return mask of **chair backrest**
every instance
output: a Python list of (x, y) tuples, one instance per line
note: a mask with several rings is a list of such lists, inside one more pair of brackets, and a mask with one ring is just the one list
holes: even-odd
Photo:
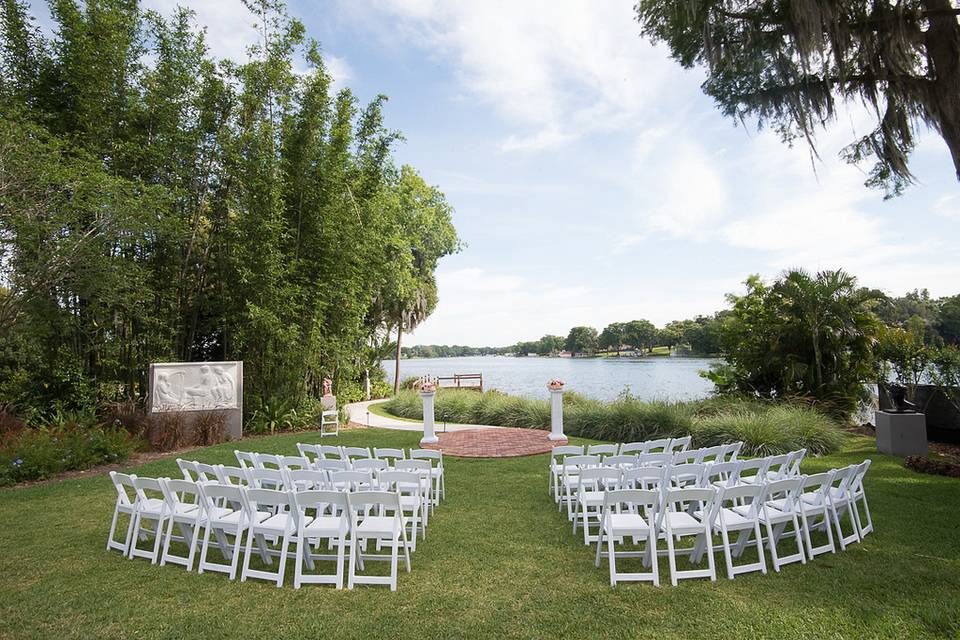
[(850, 465), (848, 466), (833, 470), (834, 474), (831, 483), (833, 489), (843, 492), (850, 492), (853, 483), (856, 477), (858, 469), (858, 465)]
[(695, 449), (693, 450), (675, 451), (673, 454), (672, 464), (677, 465), (684, 464), (699, 463), (702, 458), (702, 449)]
[(706, 465), (706, 470), (703, 479), (704, 484), (722, 483), (726, 485), (731, 485), (736, 482), (739, 469), (739, 462), (716, 462)]
[(257, 469), (247, 469), (247, 476), (250, 488), (279, 490), (285, 486), (285, 480), (283, 472), (279, 469), (263, 468)]
[(662, 453), (668, 451), (671, 444), (671, 438), (662, 438), (660, 439), (650, 440), (645, 443), (646, 447), (644, 453)]
[(343, 458), (342, 447), (337, 445), (320, 445), (320, 454), (322, 458), (339, 460)]
[(573, 445), (563, 445), (554, 447), (551, 452), (551, 464), (556, 465), (559, 461), (561, 459), (567, 456), (576, 455), (583, 455), (584, 451), (583, 446)]
[(699, 511), (708, 516), (714, 513), (714, 505), (720, 492), (714, 487), (689, 488), (677, 488), (669, 489), (664, 492), (664, 511), (683, 512), (690, 512)]
[(863, 481), (872, 463), (870, 459), (866, 459), (857, 466), (857, 470), (853, 479), (850, 485), (855, 494), (860, 495), (865, 492)]
[(630, 468), (638, 466), (638, 454), (627, 455), (614, 455), (602, 457), (602, 464), (605, 466), (615, 467), (623, 469)]
[(202, 505), (202, 495), (199, 488), (199, 483), (190, 480), (161, 478), (159, 482), (167, 507), (171, 512), (176, 512), (180, 504)]
[(341, 448), (341, 454), (343, 458), (352, 461), (355, 459), (368, 459), (373, 457), (369, 447), (349, 447), (345, 446)]
[(583, 469), (600, 466), (601, 460), (600, 456), (594, 455), (575, 455), (565, 457), (561, 462), (561, 470), (564, 478), (564, 482), (567, 483), (571, 477), (579, 474)]
[(802, 481), (800, 485), (804, 500), (819, 505), (826, 505), (828, 501), (828, 496), (831, 485), (834, 471), (830, 471), (806, 476), (798, 476)]
[(789, 478), (773, 481), (766, 484), (764, 498), (765, 504), (776, 503), (776, 508), (782, 511), (789, 512), (794, 511), (795, 509), (803, 481), (802, 477)]
[(787, 466), (786, 477), (791, 477), (800, 475), (800, 471), (801, 465), (806, 456), (807, 452), (807, 448), (802, 448), (793, 452), (793, 456), (790, 462)]
[(379, 471), (389, 469), (389, 463), (384, 459), (372, 458), (368, 459), (360, 458), (362, 459), (357, 459), (352, 462), (352, 469), (359, 471)]
[(766, 486), (762, 484), (749, 484), (726, 487), (720, 490), (715, 506), (715, 512), (720, 511), (722, 517), (722, 508), (746, 507), (745, 512), (738, 510), (739, 514), (751, 520), (757, 517), (762, 506), (766, 492)]
[(604, 492), (604, 514), (611, 513), (617, 510), (621, 510), (625, 505), (629, 511), (641, 511), (649, 519), (653, 519), (660, 506), (661, 496), (660, 491), (654, 490), (632, 489), (621, 489)]
[(672, 438), (669, 445), (665, 450), (671, 452), (684, 451), (690, 448), (692, 441), (692, 436), (688, 435), (680, 438)]
[(260, 507), (277, 508), (294, 512), (292, 499), (293, 493), (288, 491), (268, 489), (251, 488), (243, 490), (242, 494), (245, 499), (245, 506), (247, 514), (251, 521), (257, 522), (256, 513), (260, 511)]
[(116, 490), (118, 503), (128, 507), (133, 505), (137, 498), (134, 482), (137, 476), (133, 475), (110, 471), (109, 475)]
[(619, 444), (595, 444), (593, 445), (589, 445), (586, 453), (589, 455), (617, 455), (619, 451)]
[(688, 464), (670, 465), (665, 468), (665, 477), (671, 486), (676, 488), (697, 487), (703, 485), (703, 478), (706, 471), (706, 465), (701, 464), (687, 463)]
[(258, 468), (257, 458), (256, 453), (236, 450), (235, 449), (234, 453), (238, 461), (239, 466), (246, 469), (251, 468)]
[(279, 457), (282, 470), (298, 470), (311, 469), (312, 466), (308, 458), (302, 455), (294, 456), (288, 455), (284, 455)]
[(406, 457), (405, 451), (401, 448), (389, 448), (375, 447), (373, 451), (375, 458), (388, 461), (388, 463), (392, 461), (405, 459)]
[(719, 462), (723, 461), (722, 456), (725, 450), (725, 445), (719, 445), (698, 449), (699, 455), (696, 461), (698, 463)]
[(717, 458), (716, 462), (731, 462), (737, 460), (738, 457), (743, 445), (742, 440), (737, 442), (729, 443), (723, 445), (723, 451)]
[(246, 485), (248, 482), (246, 470), (241, 467), (221, 465), (217, 465), (217, 476), (218, 482), (222, 484), (239, 485)]
[(149, 499), (156, 499), (165, 500), (164, 493), (159, 479), (155, 478), (134, 476), (132, 479), (134, 488), (137, 496), (137, 501), (145, 503)]
[(790, 463), (793, 458), (793, 454), (791, 451), (790, 453), (771, 456), (768, 459), (768, 463), (766, 471), (768, 476), (772, 476), (773, 479), (782, 479), (787, 477), (787, 472)]
[(176, 462), (185, 480), (191, 480), (196, 481), (199, 477), (199, 473), (196, 468), (196, 462), (179, 458), (177, 458)]
[(668, 452), (659, 452), (649, 453), (640, 454), (638, 461), (639, 466), (665, 466), (671, 463), (673, 459), (673, 454)]
[(771, 459), (766, 458), (760, 458), (742, 459), (738, 460), (738, 466), (737, 479), (759, 479), (766, 480), (765, 475)]
[(620, 445), (619, 453), (620, 455), (633, 454), (641, 454), (646, 452), (647, 448), (647, 442), (632, 442), (630, 443), (624, 443)]
[(579, 492), (614, 490), (619, 489), (621, 485), (622, 474), (622, 470), (618, 468), (601, 466), (582, 469), (580, 472)]
[(286, 488), (295, 492), (313, 490), (323, 490), (328, 487), (327, 473), (313, 469), (292, 469), (286, 471), (286, 480), (285, 484)]
[(199, 462), (195, 462), (195, 467), (199, 476), (198, 480), (205, 482), (214, 482), (218, 481), (217, 469), (215, 465), (208, 464)]
[(278, 470), (282, 468), (281, 458), (279, 455), (262, 453), (255, 454), (258, 465), (258, 468), (269, 469), (274, 469)]
[(297, 447), (299, 454), (307, 459), (312, 464), (318, 459), (322, 457), (320, 449), (320, 445), (305, 443), (297, 443)]
[(363, 491), (346, 494), (349, 507), (353, 521), (351, 526), (356, 527), (356, 519), (357, 513), (362, 511), (367, 507), (376, 507), (393, 513), (395, 518), (400, 522), (402, 516), (400, 505), (400, 496), (397, 492), (375, 491)]
[(330, 482), (330, 486), (336, 490), (345, 491), (367, 491), (377, 488), (372, 471), (338, 471), (329, 474)]
[(318, 459), (314, 466), (316, 470), (326, 472), (327, 474), (340, 471), (346, 471), (350, 470), (350, 466), (349, 462), (345, 460), (323, 459)]
[(621, 484), (623, 488), (639, 489), (646, 490), (660, 490), (666, 485), (665, 474), (666, 468), (657, 466), (650, 466), (646, 467), (639, 467), (623, 470)]
[(308, 490), (293, 493), (293, 500), (298, 516), (298, 522), (302, 523), (306, 521), (306, 512), (311, 509), (318, 516), (330, 511), (335, 515), (340, 515), (346, 519), (349, 508), (346, 492), (323, 490)]
[(424, 489), (420, 481), (421, 477), (420, 473), (407, 471), (389, 470), (383, 470), (378, 473), (377, 480), (380, 490), (385, 491), (393, 491), (401, 493), (403, 495), (414, 495), (422, 498)]
[(201, 496), (201, 500), (208, 518), (214, 521), (220, 512), (219, 508), (228, 506), (234, 511), (238, 511), (244, 514), (246, 502), (243, 496), (246, 487), (216, 483), (199, 483), (198, 488)]
[(399, 471), (414, 471), (420, 473), (432, 473), (434, 469), (430, 460), (404, 459), (406, 460), (396, 460), (395, 469)]
[(441, 451), (426, 449), (410, 449), (410, 459), (426, 459), (432, 461), (433, 466), (441, 468), (443, 467), (443, 456)]

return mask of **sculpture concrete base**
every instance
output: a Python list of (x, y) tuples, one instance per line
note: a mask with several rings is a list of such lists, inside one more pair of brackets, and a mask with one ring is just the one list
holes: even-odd
[(435, 444), (439, 442), (439, 439), (436, 435), (431, 437), (425, 437), (421, 438), (420, 443), (421, 445), (430, 444)]
[(925, 416), (921, 413), (892, 413), (884, 411), (878, 411), (875, 416), (877, 448), (880, 453), (899, 456), (918, 455), (926, 455), (928, 451)]
[(548, 435), (548, 439), (552, 441), (566, 441), (567, 437), (561, 433), (559, 434), (551, 433)]

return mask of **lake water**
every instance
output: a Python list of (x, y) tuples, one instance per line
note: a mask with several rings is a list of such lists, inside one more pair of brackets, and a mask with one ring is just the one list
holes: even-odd
[[(683, 400), (702, 398), (711, 394), (713, 384), (697, 375), (699, 371), (708, 368), (716, 359), (689, 357), (602, 358), (580, 359), (559, 358), (486, 356), (478, 357), (401, 359), (401, 380), (413, 376), (449, 376), (454, 374), (483, 373), (484, 389), (497, 389), (513, 395), (547, 398), (546, 384), (552, 377), (565, 381), (567, 390), (573, 390), (590, 397), (605, 400), (613, 399), (627, 387), (634, 396), (644, 399), (664, 398)], [(383, 362), (389, 382), (393, 383), (394, 361)]]

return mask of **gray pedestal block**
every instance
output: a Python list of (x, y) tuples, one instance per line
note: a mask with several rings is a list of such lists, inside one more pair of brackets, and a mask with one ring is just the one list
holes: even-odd
[(880, 453), (900, 456), (917, 455), (926, 455), (928, 451), (925, 416), (921, 413), (891, 413), (884, 411), (878, 411), (875, 416), (877, 448)]

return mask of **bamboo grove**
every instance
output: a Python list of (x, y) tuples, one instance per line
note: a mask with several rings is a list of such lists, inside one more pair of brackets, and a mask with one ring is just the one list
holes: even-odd
[(318, 47), (276, 1), (245, 2), (260, 39), (243, 62), (214, 59), (205, 44), (203, 30), (184, 9), (166, 17), (140, 8), (134, 0), (50, 0), (53, 31), (41, 31), (18, 0), (2, 0), (0, 108), (0, 402), (74, 407), (144, 396), (148, 363), (166, 360), (244, 360), (247, 400), (302, 399), (314, 395), (327, 375), (346, 396), (355, 392), (365, 370), (378, 363), (391, 333), (416, 309), (421, 316), (437, 303), (433, 274), (439, 259), (459, 248), (448, 202), (411, 167), (395, 165), (391, 151), (401, 135), (385, 127), (383, 95), (363, 106), (348, 88), (335, 91)]

